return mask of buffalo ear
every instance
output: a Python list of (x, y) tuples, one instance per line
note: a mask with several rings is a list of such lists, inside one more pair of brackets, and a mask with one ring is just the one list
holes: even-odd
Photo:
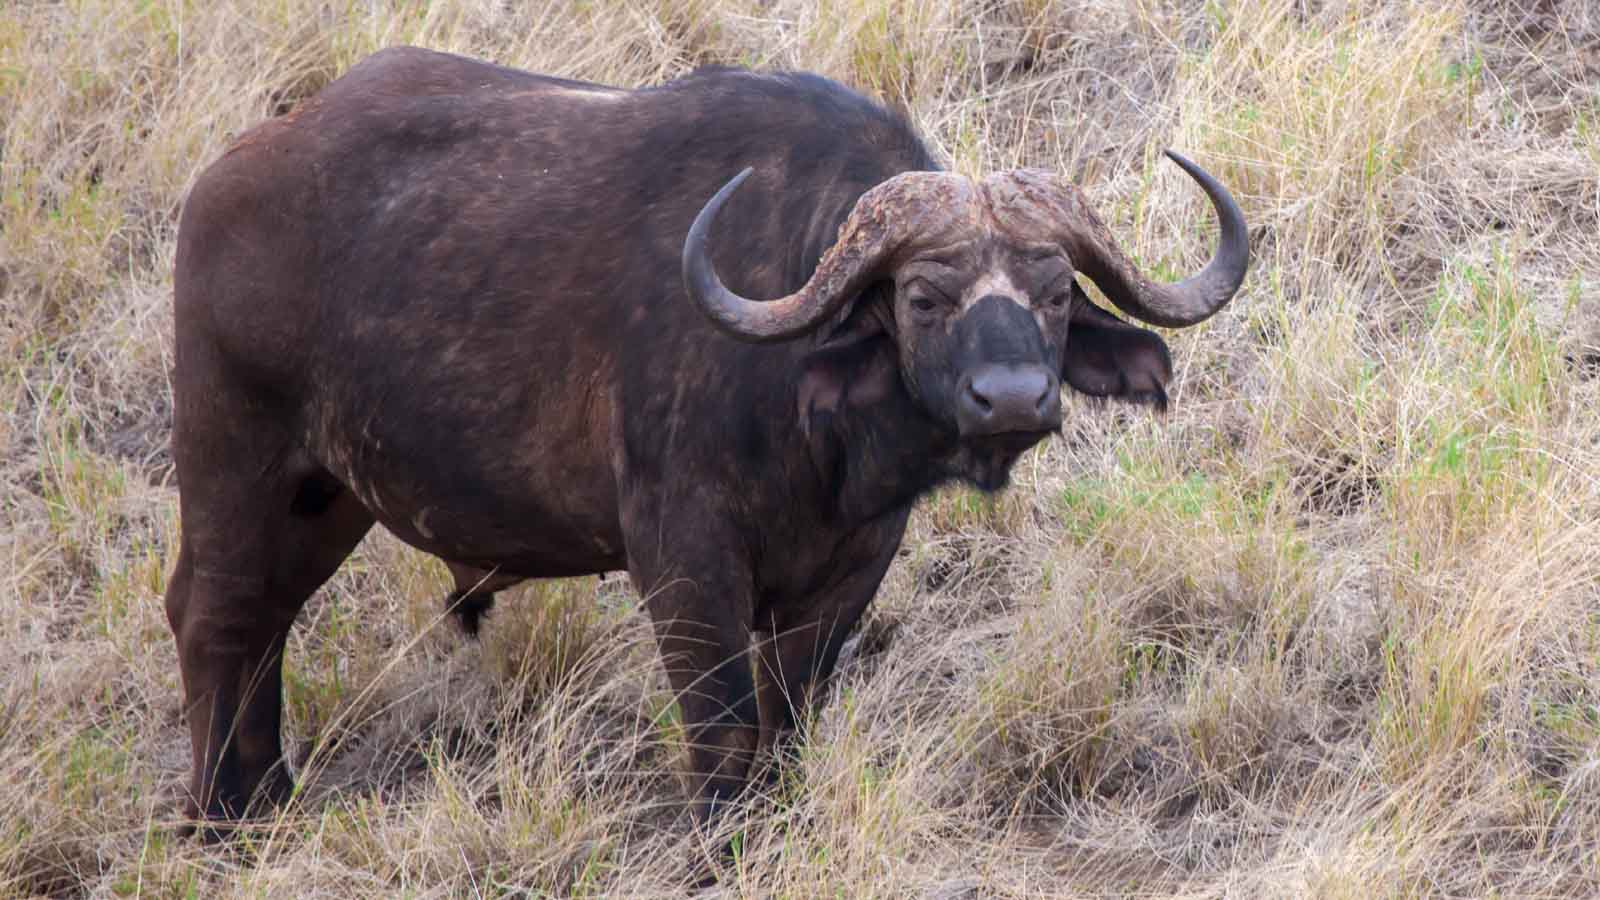
[(871, 286), (849, 302), (840, 314), (820, 328), (818, 347), (822, 349), (841, 347), (865, 341), (886, 334), (893, 336), (893, 282), (881, 281)]
[(853, 406), (872, 405), (889, 396), (898, 381), (897, 355), (892, 330), (891, 285), (872, 288), (852, 302), (844, 315), (827, 327), (814, 350), (802, 359), (796, 400), (799, 422), (819, 471), (828, 472), (839, 462), (833, 435), (835, 420)]
[(1127, 324), (1093, 304), (1075, 282), (1073, 312), (1064, 353), (1063, 378), (1072, 388), (1084, 394), (1097, 397), (1110, 397), (1129, 402), (1152, 405), (1163, 412), (1167, 405), (1166, 385), (1172, 378), (1171, 356), (1165, 342), (1153, 332)]
[(892, 282), (878, 282), (853, 300), (839, 317), (824, 326), (815, 350), (803, 358), (797, 396), (797, 411), (802, 430), (812, 444), (812, 451), (820, 466), (834, 418), (852, 405), (870, 405), (888, 396), (898, 377), (893, 337)]
[(882, 401), (891, 392), (898, 377), (893, 342), (881, 332), (852, 341), (826, 344), (803, 359), (797, 395), (798, 411), (803, 429), (809, 434), (833, 416), (852, 406), (867, 406)]
[(804, 358), (796, 396), (799, 424), (817, 472), (838, 476), (844, 459), (837, 434), (841, 421), (852, 407), (869, 406), (886, 398), (895, 390), (899, 377), (894, 342), (881, 332), (846, 343), (825, 345)]

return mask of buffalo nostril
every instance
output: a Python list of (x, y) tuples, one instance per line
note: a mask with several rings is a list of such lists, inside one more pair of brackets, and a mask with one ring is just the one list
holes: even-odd
[(974, 404), (978, 411), (986, 415), (992, 412), (993, 405), (989, 398), (980, 391), (975, 384), (969, 384), (968, 389), (969, 400)]
[(1059, 389), (1057, 385), (1047, 382), (1045, 387), (1036, 400), (1035, 409), (1042, 416), (1047, 416), (1051, 413)]

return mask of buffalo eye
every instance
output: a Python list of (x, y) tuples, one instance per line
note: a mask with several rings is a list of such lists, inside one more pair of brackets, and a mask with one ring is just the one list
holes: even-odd
[(1059, 293), (1050, 297), (1048, 302), (1051, 307), (1059, 309), (1065, 306), (1070, 296), (1068, 293)]
[(929, 284), (924, 279), (917, 279), (915, 286), (908, 293), (908, 297), (911, 308), (918, 316), (927, 319), (935, 318), (941, 311), (950, 305), (948, 300), (938, 288)]

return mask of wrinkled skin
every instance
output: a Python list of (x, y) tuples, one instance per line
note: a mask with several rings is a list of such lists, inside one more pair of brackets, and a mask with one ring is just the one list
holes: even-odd
[(906, 123), (841, 87), (813, 76), (707, 71), (651, 90), (623, 91), (529, 74), (408, 47), (371, 56), (295, 112), (252, 129), (199, 178), (182, 214), (176, 267), (173, 449), (180, 489), (182, 544), (165, 603), (178, 648), (193, 749), (189, 814), (224, 821), (290, 792), (279, 735), (283, 644), (300, 608), (377, 521), (406, 543), (448, 561), (459, 585), (450, 602), (473, 630), (496, 590), (521, 580), (626, 570), (644, 599), (692, 740), (689, 764), (701, 813), (742, 789), (758, 748), (795, 726), (891, 564), (915, 498), (951, 479), (999, 490), (1018, 454), (1060, 427), (1060, 381), (1084, 393), (1164, 405), (1171, 364), (1162, 340), (1093, 306), (1076, 284), (1069, 250), (1005, 226), (1012, 216), (989, 188), (950, 177), (951, 195), (904, 220), (905, 206), (877, 210), (909, 235), (850, 287), (824, 322), (780, 341), (731, 337), (686, 295), (678, 256), (704, 202), (746, 165), (756, 172), (710, 228), (711, 261), (731, 288), (751, 297), (781, 297), (806, 286), (864, 193), (900, 173), (938, 169)]

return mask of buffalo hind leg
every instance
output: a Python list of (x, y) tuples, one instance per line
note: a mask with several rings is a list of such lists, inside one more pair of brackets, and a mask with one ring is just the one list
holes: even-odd
[(240, 466), (230, 466), (231, 473), (190, 470), (181, 499), (183, 510), (181, 553), (166, 595), (167, 613), (177, 644), (191, 738), (192, 770), (186, 811), (191, 818), (225, 822), (245, 816), (253, 803), (277, 804), (288, 798), (293, 784), (283, 762), (281, 736), (283, 650), (292, 623), (306, 600), (334, 571), (370, 528), (373, 518), (352, 494), (291, 450), (278, 456), (274, 465), (239, 476)]
[(454, 587), (444, 600), (445, 609), (455, 617), (463, 631), (475, 639), (479, 634), (482, 619), (493, 609), (496, 593), (520, 583), (525, 578), (446, 561), (446, 565), (454, 581)]

